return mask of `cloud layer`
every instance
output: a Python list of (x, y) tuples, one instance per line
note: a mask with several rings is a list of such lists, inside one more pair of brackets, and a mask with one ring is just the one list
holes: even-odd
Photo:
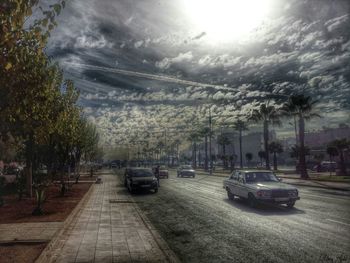
[(205, 122), (209, 107), (215, 115), (233, 115), (226, 120), (233, 120), (235, 116), (244, 116), (272, 94), (286, 95), (303, 92), (319, 100), (325, 117), (322, 121), (309, 128), (316, 128), (323, 123), (334, 125), (339, 122), (349, 121), (350, 97), (350, 2), (343, 0), (333, 1), (331, 5), (327, 0), (286, 0), (272, 1), (274, 5), (262, 25), (232, 43), (216, 44), (210, 42), (210, 36), (204, 31), (195, 32), (189, 26), (189, 21), (182, 9), (181, 0), (171, 1), (76, 0), (70, 1), (59, 20), (59, 26), (53, 34), (50, 43), (49, 52), (64, 68), (66, 76), (73, 79), (81, 92), (80, 102), (89, 118), (97, 124), (106, 143), (125, 143), (131, 138), (144, 136), (159, 127), (189, 126), (178, 137), (187, 136), (188, 132)]

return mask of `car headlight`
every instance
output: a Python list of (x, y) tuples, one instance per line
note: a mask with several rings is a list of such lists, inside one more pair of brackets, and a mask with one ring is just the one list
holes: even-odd
[(294, 190), (292, 190), (288, 191), (289, 196), (297, 197), (298, 195), (298, 190), (296, 189)]
[(271, 192), (266, 190), (260, 190), (257, 192), (257, 196), (260, 197), (270, 197), (271, 196)]

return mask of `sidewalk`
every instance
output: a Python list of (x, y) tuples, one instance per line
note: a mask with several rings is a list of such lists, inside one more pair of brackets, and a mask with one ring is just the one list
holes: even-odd
[(178, 260), (172, 251), (168, 247), (144, 216), (125, 189), (117, 180), (117, 176), (109, 174), (102, 175), (103, 183), (94, 185), (89, 199), (78, 214), (67, 230), (62, 232), (55, 243), (49, 245), (51, 246), (49, 253), (43, 253), (44, 256), (39, 257), (38, 262), (59, 262), (61, 263), (96, 262), (106, 263), (111, 262), (178, 262)]

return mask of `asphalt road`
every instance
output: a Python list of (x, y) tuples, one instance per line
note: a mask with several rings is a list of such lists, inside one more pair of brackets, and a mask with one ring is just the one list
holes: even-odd
[(148, 192), (133, 194), (134, 199), (182, 262), (331, 262), (350, 262), (350, 193), (316, 188), (298, 187), (301, 199), (296, 203), (295, 208), (291, 209), (275, 206), (261, 206), (255, 209), (249, 207), (244, 201), (237, 199), (232, 201), (228, 200), (226, 192), (222, 187), (223, 178), (203, 175), (197, 175), (196, 179), (188, 178), (176, 178), (175, 173), (172, 172), (169, 179), (162, 179), (160, 183), (161, 187), (156, 195)]

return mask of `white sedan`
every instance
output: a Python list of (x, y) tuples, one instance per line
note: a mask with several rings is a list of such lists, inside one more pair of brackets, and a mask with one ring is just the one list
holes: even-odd
[(290, 208), (294, 207), (296, 200), (300, 199), (297, 188), (287, 184), (280, 182), (273, 172), (266, 170), (252, 170), (248, 169), (246, 170), (237, 170), (232, 173), (230, 177), (223, 182), (223, 187), (227, 192), (229, 199), (234, 199), (235, 196), (249, 200), (248, 201), (251, 207), (255, 207), (259, 203), (263, 203), (286, 204)]

